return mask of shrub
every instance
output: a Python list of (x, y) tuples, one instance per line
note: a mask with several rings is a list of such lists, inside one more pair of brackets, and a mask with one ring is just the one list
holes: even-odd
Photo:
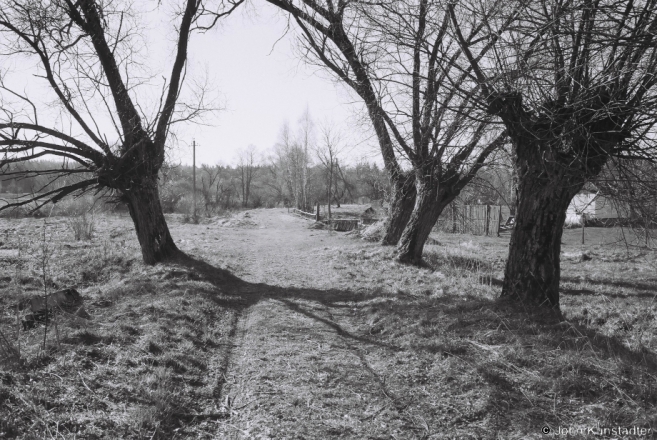
[(95, 231), (95, 219), (93, 214), (82, 213), (83, 214), (70, 218), (67, 222), (69, 228), (73, 231), (76, 242), (81, 240), (88, 241), (92, 239)]

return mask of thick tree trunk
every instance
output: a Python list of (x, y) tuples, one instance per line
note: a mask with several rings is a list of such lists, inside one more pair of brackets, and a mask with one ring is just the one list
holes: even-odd
[(509, 201), (510, 215), (515, 217), (516, 213), (516, 210), (518, 198), (517, 196), (518, 190), (518, 177), (515, 165), (512, 169), (511, 180), (510, 197)]
[(572, 199), (582, 188), (586, 180), (584, 173), (578, 173), (574, 170), (564, 170), (562, 166), (546, 160), (526, 172), (519, 172), (518, 191), (519, 195), (514, 229), (511, 236), (509, 257), (506, 265), (502, 296), (537, 305), (559, 308), (560, 255), (562, 234), (568, 207)]
[(133, 221), (142, 252), (143, 259), (146, 264), (154, 264), (163, 260), (176, 252), (177, 248), (173, 241), (166, 223), (160, 203), (156, 179), (143, 178), (141, 185), (134, 190), (124, 191), (124, 199), (127, 203), (131, 217)]
[(402, 177), (401, 181), (397, 183), (393, 182), (392, 189), (393, 192), (390, 203), (388, 216), (384, 225), (384, 234), (381, 243), (384, 245), (397, 245), (410, 218), (415, 204), (416, 194), (415, 179), (414, 174), (410, 173)]
[(515, 225), (511, 238), (509, 256), (506, 267), (502, 295), (518, 301), (559, 309), (560, 253), (561, 241), (567, 209), (573, 197), (581, 190), (585, 183), (599, 174), (617, 144), (625, 138), (623, 123), (625, 110), (615, 110), (620, 106), (608, 106), (609, 94), (602, 88), (599, 94), (591, 94), (599, 98), (578, 102), (579, 108), (555, 108), (546, 115), (531, 114), (523, 105), (521, 95), (517, 93), (499, 94), (489, 102), (489, 112), (502, 118), (513, 143), (518, 186)]
[(430, 179), (421, 179), (419, 176), (416, 183), (417, 194), (414, 207), (409, 220), (404, 230), (399, 244), (397, 258), (400, 262), (414, 264), (421, 264), (424, 246), (437, 220), (445, 208), (455, 197), (451, 191), (446, 191), (448, 185), (442, 185)]

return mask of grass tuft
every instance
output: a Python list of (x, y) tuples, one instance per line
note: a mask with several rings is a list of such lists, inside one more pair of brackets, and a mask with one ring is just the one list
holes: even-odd
[(79, 215), (69, 218), (67, 222), (68, 226), (72, 232), (76, 241), (91, 241), (94, 235), (96, 228), (95, 218), (93, 213), (89, 214), (85, 212)]

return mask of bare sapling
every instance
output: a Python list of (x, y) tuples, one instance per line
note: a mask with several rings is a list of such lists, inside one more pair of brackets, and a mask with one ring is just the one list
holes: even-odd
[[(19, 293), (19, 297), (23, 297), (21, 296), (22, 290), (20, 283), (22, 275), (22, 239), (20, 235), (18, 237), (18, 253), (16, 267), (16, 276), (14, 282), (17, 293)], [(20, 358), (20, 332), (21, 328), (20, 319), (20, 312), (19, 314), (20, 307), (18, 302), (16, 305), (16, 341), (17, 351)]]
[(43, 287), (44, 303), (45, 307), (44, 326), (43, 351), (46, 354), (46, 347), (48, 327), (49, 319), (51, 314), (55, 332), (57, 344), (60, 348), (60, 341), (57, 323), (53, 309), (52, 313), (49, 309), (48, 300), (49, 296), (48, 287), (48, 276), (50, 272), (50, 268), (49, 265), (52, 254), (52, 249), (48, 246), (47, 231), (47, 220), (44, 219), (44, 223), (42, 233), (41, 248), (41, 252), (39, 256), (39, 262)]

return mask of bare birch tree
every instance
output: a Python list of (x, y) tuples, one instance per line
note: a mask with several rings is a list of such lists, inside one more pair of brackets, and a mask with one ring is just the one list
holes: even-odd
[(308, 176), (309, 152), (314, 146), (314, 123), (311, 117), (309, 109), (307, 107), (299, 121), (300, 126), (299, 131), (299, 142), (303, 151), (302, 166), (301, 189), (301, 202), (303, 206), (303, 210), (307, 211), (311, 208), (308, 198)]
[(315, 150), (318, 159), (325, 171), (326, 175), (326, 194), (328, 218), (329, 222), (331, 221), (331, 204), (338, 177), (339, 157), (344, 147), (342, 136), (338, 129), (327, 123), (322, 126), (320, 130), (320, 140)]
[(302, 119), (301, 133), (300, 140), (295, 137), (288, 123), (286, 123), (282, 126), (278, 142), (275, 147), (279, 167), (283, 170), (284, 179), (289, 193), (294, 202), (294, 206), (298, 209), (307, 209), (304, 205), (304, 197), (307, 204), (307, 187), (309, 158), (307, 148), (311, 146), (311, 121)]

